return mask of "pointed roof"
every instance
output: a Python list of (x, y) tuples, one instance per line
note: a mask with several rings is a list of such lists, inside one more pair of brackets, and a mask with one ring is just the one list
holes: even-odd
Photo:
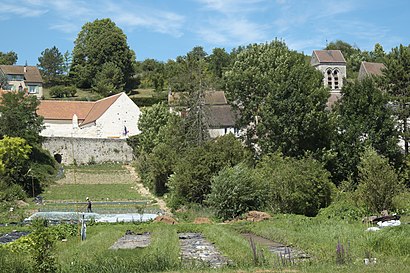
[(95, 102), (73, 101), (44, 100), (41, 101), (39, 106), (37, 110), (37, 114), (49, 120), (72, 120), (74, 114), (76, 114), (79, 121), (82, 120), (81, 125), (85, 125), (93, 122), (103, 115), (106, 111), (123, 93), (120, 93), (115, 95), (99, 100)]
[(341, 51), (339, 50), (314, 50), (313, 53), (316, 57), (320, 64), (321, 63), (346, 63), (346, 61)]
[(104, 114), (109, 107), (124, 93), (120, 93), (97, 101), (96, 101), (83, 122), (82, 121), (81, 125), (85, 125), (91, 123), (95, 121)]
[(371, 75), (380, 76), (383, 74), (382, 69), (384, 69), (386, 68), (384, 64), (382, 63), (367, 62), (363, 61), (361, 64), (361, 69), (363, 68), (365, 74), (370, 76)]
[[(28, 66), (8, 65), (0, 65), (0, 69), (4, 74), (9, 75), (24, 75), (24, 79), (28, 82), (43, 83), (43, 80), (40, 73), (39, 69), (35, 66)], [(26, 68), (26, 72), (25, 73), (24, 68)]]

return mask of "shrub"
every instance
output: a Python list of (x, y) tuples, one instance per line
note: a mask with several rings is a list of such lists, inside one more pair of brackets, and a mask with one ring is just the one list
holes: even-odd
[(284, 158), (280, 155), (268, 155), (263, 158), (257, 167), (258, 178), (265, 183), (269, 191), (269, 199), (270, 209), (286, 213), (302, 214), (308, 216), (314, 216), (318, 213), (319, 209), (328, 206), (331, 201), (331, 196), (335, 187), (329, 179), (330, 173), (323, 168), (322, 164), (310, 157), (300, 159), (290, 158)]
[(232, 167), (249, 158), (249, 154), (242, 144), (233, 135), (229, 134), (210, 141), (206, 142), (201, 146), (191, 148), (187, 150), (182, 158), (178, 160), (174, 169), (174, 175), (168, 181), (168, 185), (171, 194), (172, 206), (176, 207), (181, 204), (190, 203), (202, 203), (211, 190), (211, 178), (225, 167)]
[(65, 94), (68, 98), (68, 96), (74, 97), (77, 93), (77, 88), (74, 86), (67, 86), (63, 89), (65, 90)]
[(400, 193), (392, 198), (392, 205), (393, 207), (398, 213), (403, 214), (410, 214), (410, 192), (406, 190), (405, 192)]
[(369, 210), (376, 212), (380, 212), (380, 211), (393, 208), (392, 201), (393, 197), (399, 193), (404, 188), (398, 177), (398, 175), (385, 157), (378, 155), (376, 151), (371, 147), (367, 147), (361, 157), (361, 161), (359, 167), (359, 184), (356, 192), (359, 198)]
[(214, 209), (217, 217), (224, 219), (228, 219), (236, 217), (251, 210), (257, 210), (262, 207), (265, 199), (264, 188), (260, 182), (255, 177), (252, 169), (243, 164), (240, 164), (234, 167), (224, 169), (216, 176), (212, 178), (211, 191), (207, 198), (206, 203)]
[(49, 93), (51, 97), (56, 98), (63, 98), (66, 94), (65, 87), (63, 86), (55, 86), (50, 88), (50, 92)]
[(366, 209), (362, 207), (357, 205), (351, 193), (340, 193), (337, 199), (328, 206), (328, 207), (320, 209), (318, 216), (321, 217), (331, 219), (354, 220), (358, 220), (367, 215)]

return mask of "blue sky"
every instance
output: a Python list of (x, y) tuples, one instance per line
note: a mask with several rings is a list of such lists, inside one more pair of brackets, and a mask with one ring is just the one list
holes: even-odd
[(363, 50), (371, 50), (378, 41), (387, 51), (400, 44), (410, 44), (410, 0), (348, 0), (344, 1), (320, 0), (70, 0), (0, 0), (0, 52), (15, 51), (18, 55), (18, 64), (36, 65), (42, 51), (56, 45), (61, 52), (72, 51), (75, 39), (83, 24), (97, 19), (110, 18), (127, 34), (129, 47), (136, 52), (137, 60), (152, 58), (163, 61), (185, 54), (195, 46), (200, 45), (209, 53), (216, 47), (222, 47), (229, 51), (236, 46), (270, 41), (276, 38), (282, 39), (288, 44), (289, 48), (311, 54), (312, 49), (320, 49), (326, 46), (326, 42), (340, 39), (357, 46)]

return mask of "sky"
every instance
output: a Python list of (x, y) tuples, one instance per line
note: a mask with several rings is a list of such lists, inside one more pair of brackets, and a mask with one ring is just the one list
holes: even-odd
[(380, 43), (386, 51), (401, 44), (410, 45), (410, 0), (404, 0), (261, 0), (38, 0), (0, 0), (0, 52), (15, 51), (18, 56), (17, 64), (38, 65), (38, 58), (43, 50), (55, 46), (62, 52), (72, 51), (76, 37), (84, 24), (98, 19), (109, 18), (126, 34), (129, 47), (135, 52), (138, 62), (148, 58), (164, 61), (184, 55), (196, 46), (202, 46), (208, 54), (212, 53), (212, 49), (217, 47), (224, 48), (229, 52), (234, 48), (252, 43), (265, 43), (277, 38), (286, 42), (289, 48), (310, 55), (313, 49), (323, 49), (327, 43), (339, 39), (356, 46), (362, 50), (372, 50), (375, 43)]

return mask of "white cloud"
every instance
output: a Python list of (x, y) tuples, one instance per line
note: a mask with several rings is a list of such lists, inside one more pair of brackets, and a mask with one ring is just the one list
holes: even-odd
[(14, 16), (29, 17), (38, 17), (48, 12), (46, 11), (48, 10), (40, 9), (35, 9), (28, 7), (21, 6), (16, 4), (12, 4), (4, 3), (1, 6), (0, 10), (0, 14), (10, 19), (13, 18), (17, 18)]
[(203, 39), (207, 42), (214, 45), (229, 45), (233, 46), (249, 44), (249, 43), (262, 42), (266, 41), (268, 37), (267, 31), (269, 26), (257, 24), (246, 19), (226, 18), (224, 19), (211, 20), (209, 24), (205, 27), (201, 27), (197, 32), (201, 37)]
[(257, 5), (268, 1), (266, 0), (196, 0), (200, 3), (204, 5), (204, 8), (210, 10), (225, 14), (242, 13), (249, 13), (262, 8)]

